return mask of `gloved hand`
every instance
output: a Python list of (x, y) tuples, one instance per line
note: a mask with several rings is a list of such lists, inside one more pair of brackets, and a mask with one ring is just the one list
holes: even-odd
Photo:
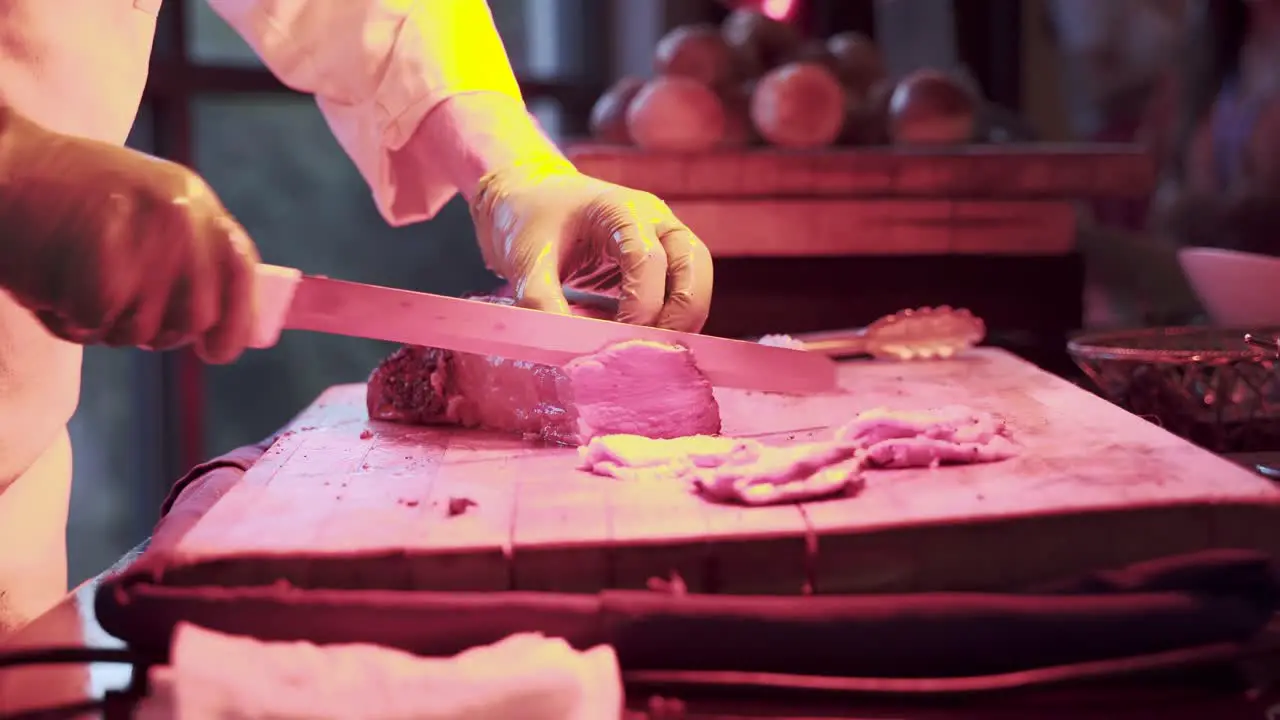
[(618, 321), (690, 332), (701, 330), (709, 311), (713, 283), (712, 259), (707, 248), (656, 196), (582, 175), (566, 161), (511, 167), (484, 175), (470, 208), (487, 266), (512, 283), (517, 303), (524, 307), (567, 314), (568, 310), (561, 283), (572, 278), (597, 273), (604, 264), (616, 263), (620, 273)]
[(237, 357), (251, 339), (254, 305), (254, 270), (259, 257), (253, 244), (201, 177), (184, 167), (123, 148), (54, 133), (9, 110), (0, 108), (0, 286), (33, 311), (53, 334), (75, 343), (167, 349), (193, 343), (200, 358), (210, 362), (227, 362)]

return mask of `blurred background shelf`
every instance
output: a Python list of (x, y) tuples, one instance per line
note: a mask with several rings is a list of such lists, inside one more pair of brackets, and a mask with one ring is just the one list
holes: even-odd
[(1040, 143), (919, 148), (869, 147), (798, 151), (768, 147), (689, 153), (671, 153), (585, 142), (572, 145), (568, 154), (585, 173), (658, 194), (701, 237), (717, 260), (716, 295), (706, 332), (729, 336), (750, 336), (785, 330), (796, 332), (855, 326), (904, 307), (947, 304), (969, 308), (987, 321), (993, 341), (1057, 372), (1075, 372), (1065, 352), (1065, 336), (1083, 325), (1084, 266), (1077, 250), (1079, 197), (1143, 197), (1155, 188), (1155, 167), (1149, 155), (1132, 146)]
[(768, 147), (689, 153), (656, 152), (634, 147), (580, 142), (569, 145), (568, 155), (582, 171), (607, 180), (652, 192), (667, 200), (713, 197), (727, 198), (840, 197), (900, 199), (905, 197), (1018, 200), (1048, 199), (1055, 200), (1101, 197), (1146, 197), (1156, 185), (1156, 166), (1149, 154), (1130, 144), (1076, 144), (1031, 142), (1002, 145), (968, 145), (944, 147), (867, 147), (796, 150)]

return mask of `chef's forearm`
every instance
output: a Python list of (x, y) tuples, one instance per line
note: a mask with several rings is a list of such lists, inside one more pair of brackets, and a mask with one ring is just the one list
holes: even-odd
[[(487, 118), (476, 111), (508, 105), (518, 109), (501, 117), (524, 114), (530, 128), (537, 128), (527, 116), (516, 80), (485, 0), (209, 0), (211, 6), (246, 39), (283, 83), (314, 95), (336, 138), (364, 176), (385, 219), (397, 226), (431, 217), (457, 190), (472, 191), (467, 185), (476, 168), (507, 161), (513, 147), (527, 149), (534, 134), (505, 119)], [(510, 133), (515, 140), (496, 144), (484, 142), (500, 133)], [(427, 129), (424, 120), (435, 114), (437, 130)], [(472, 129), (457, 128), (459, 118), (466, 118)], [(447, 109), (469, 108), (456, 115)]]
[(518, 166), (568, 168), (571, 164), (544, 132), (521, 100), (497, 93), (463, 93), (449, 98), (429, 115), (405, 149), (411, 156), (413, 162), (425, 168), (433, 164), (443, 164), (452, 185), (471, 202), (482, 177), (499, 169)]
[(481, 177), (495, 170), (513, 165), (536, 164), (565, 165), (567, 161), (526, 108), (506, 50), (483, 0), (458, 0), (442, 4), (437, 20), (442, 24), (441, 36), (451, 39), (449, 43), (427, 47), (432, 63), (448, 69), (452, 80), (441, 92), (441, 102), (434, 106), (406, 144), (408, 159), (420, 173), (442, 165), (452, 186), (471, 201)]

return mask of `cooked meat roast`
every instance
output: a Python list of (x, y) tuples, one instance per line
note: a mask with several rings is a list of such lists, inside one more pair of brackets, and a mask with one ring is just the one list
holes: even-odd
[[(563, 445), (582, 445), (595, 436), (622, 433), (658, 438), (719, 434), (720, 412), (709, 381), (698, 371), (691, 353), (685, 348), (638, 340), (616, 344), (557, 368), (527, 362), (411, 345), (397, 350), (374, 370), (367, 385), (367, 408), (371, 419), (422, 425), (450, 425), (510, 432)], [(511, 303), (511, 299), (487, 297), (477, 301)]]

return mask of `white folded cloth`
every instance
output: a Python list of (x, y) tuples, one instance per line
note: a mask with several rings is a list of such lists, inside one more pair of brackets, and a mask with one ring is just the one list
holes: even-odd
[(318, 646), (307, 642), (264, 642), (183, 624), (175, 631), (170, 666), (153, 669), (150, 677), (156, 697), (142, 716), (171, 717), (180, 720), (329, 720), (618, 720), (623, 712), (623, 693), (619, 667), (613, 650), (605, 645), (578, 652), (562, 640), (535, 634), (515, 634), (493, 645), (474, 648), (450, 658), (427, 658), (368, 644)]

